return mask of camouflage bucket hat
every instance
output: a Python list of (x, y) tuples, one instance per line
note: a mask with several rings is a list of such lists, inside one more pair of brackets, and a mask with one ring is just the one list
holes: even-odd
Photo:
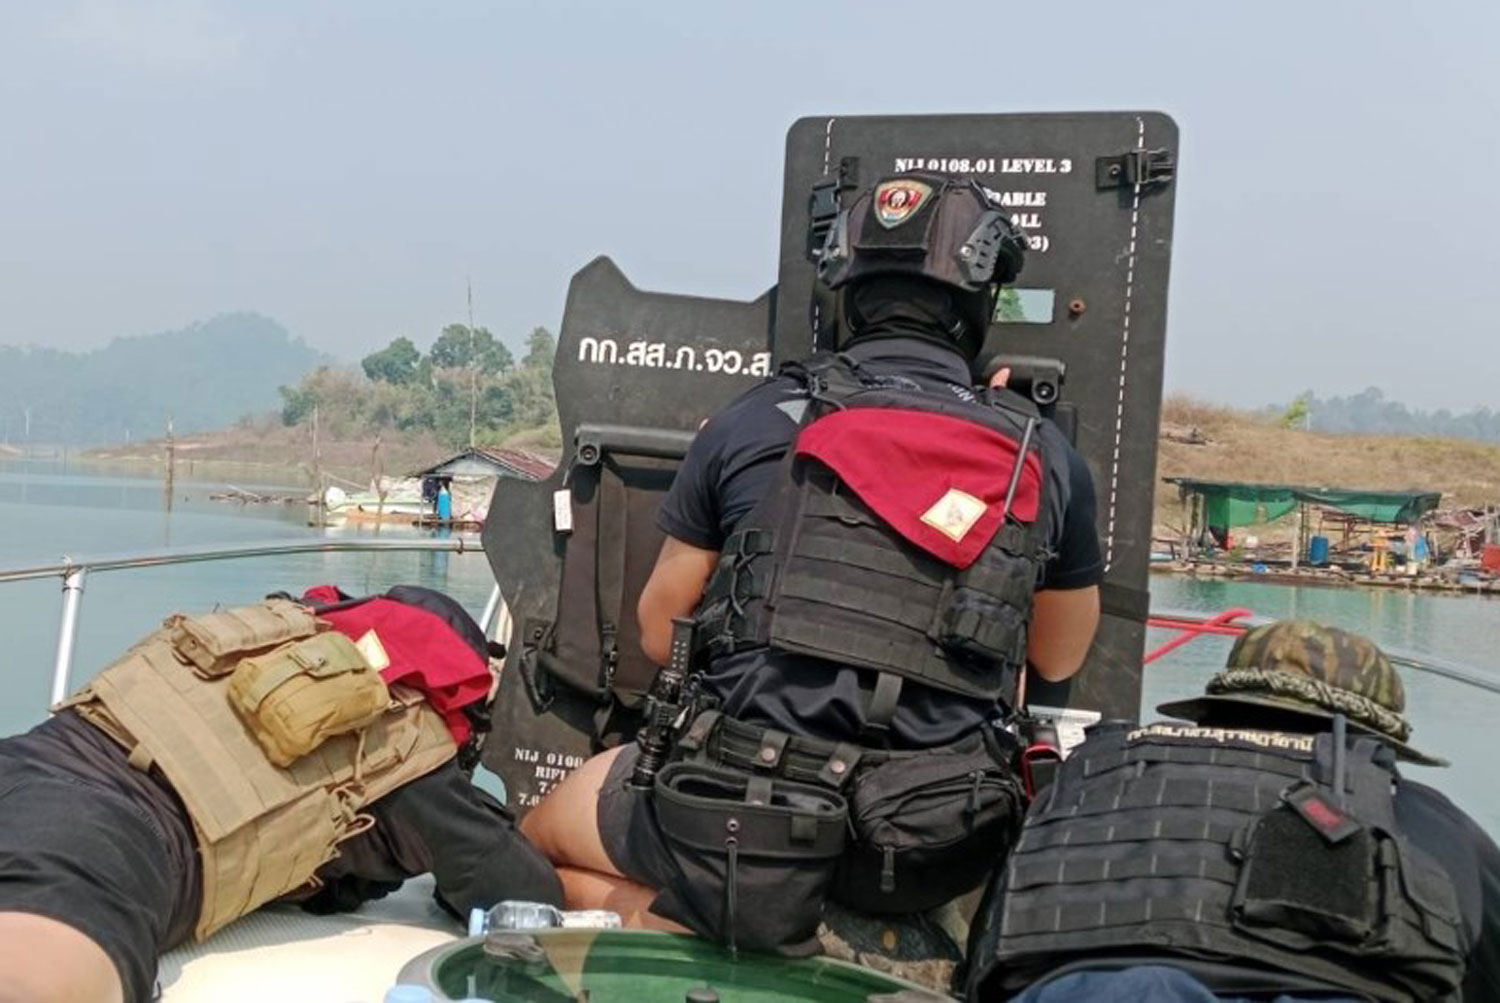
[(1412, 729), (1405, 716), (1405, 690), (1395, 668), (1375, 644), (1361, 636), (1306, 620), (1285, 620), (1251, 629), (1238, 638), (1230, 652), (1225, 670), (1209, 680), (1204, 696), (1158, 705), (1159, 713), (1199, 722), (1216, 706), (1252, 704), (1327, 719), (1342, 713), (1352, 729), (1381, 737), (1392, 745), (1401, 759), (1423, 765), (1446, 766), (1448, 761), (1419, 752), (1406, 743)]

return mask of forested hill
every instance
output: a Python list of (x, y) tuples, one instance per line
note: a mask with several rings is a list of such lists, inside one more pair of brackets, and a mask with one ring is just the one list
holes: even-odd
[(279, 407), (278, 386), (292, 384), (321, 360), (319, 354), (271, 319), (255, 313), (224, 314), (174, 332), (117, 338), (103, 348), (81, 354), (42, 348), (0, 346), (0, 442), (74, 444), (114, 443), (162, 436), (169, 415), (178, 433), (226, 427), (247, 413), (263, 413)]
[[(1387, 398), (1379, 388), (1372, 387), (1354, 395), (1319, 398), (1311, 391), (1304, 392), (1292, 404), (1298, 417), (1297, 426), (1321, 432), (1385, 435), (1413, 435), (1471, 439), (1489, 442), (1500, 442), (1500, 412), (1484, 407), (1458, 412), (1443, 408), (1431, 410), (1410, 407), (1398, 401)], [(1265, 412), (1276, 417), (1286, 413), (1282, 406), (1270, 406)]]

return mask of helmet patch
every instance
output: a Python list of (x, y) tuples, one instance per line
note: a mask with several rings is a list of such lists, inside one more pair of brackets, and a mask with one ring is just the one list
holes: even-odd
[(880, 224), (887, 229), (891, 229), (907, 221), (932, 197), (932, 187), (920, 181), (905, 179), (896, 179), (883, 182), (877, 186), (874, 195), (875, 215)]

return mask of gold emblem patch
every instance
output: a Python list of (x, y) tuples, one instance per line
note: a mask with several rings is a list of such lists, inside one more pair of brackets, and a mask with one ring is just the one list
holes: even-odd
[(981, 500), (957, 488), (951, 488), (921, 516), (922, 522), (941, 532), (955, 542), (960, 542), (984, 513), (987, 507)]
[(370, 629), (355, 642), (355, 646), (359, 651), (371, 668), (378, 672), (383, 671), (391, 665), (389, 656), (375, 629)]
[(875, 190), (874, 198), (877, 221), (885, 228), (890, 229), (908, 220), (932, 194), (932, 188), (923, 182), (912, 180), (893, 180), (881, 183)]

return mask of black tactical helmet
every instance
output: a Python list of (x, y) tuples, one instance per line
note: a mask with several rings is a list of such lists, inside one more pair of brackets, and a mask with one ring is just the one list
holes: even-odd
[(817, 263), (820, 278), (831, 290), (878, 274), (920, 276), (967, 293), (989, 292), (1016, 279), (1024, 260), (1025, 240), (1008, 215), (975, 180), (939, 174), (913, 173), (884, 176), (836, 218)]

